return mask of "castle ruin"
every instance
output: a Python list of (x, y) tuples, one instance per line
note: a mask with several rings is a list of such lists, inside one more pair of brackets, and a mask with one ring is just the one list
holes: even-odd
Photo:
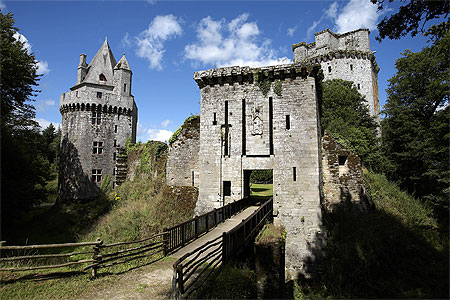
[(124, 54), (118, 63), (117, 63), (106, 39), (88, 66), (86, 62), (86, 54), (80, 54), (76, 84), (60, 97), (60, 111), (62, 115), (62, 127), (61, 156), (65, 158), (61, 160), (59, 179), (59, 197), (60, 201), (85, 200), (95, 198), (98, 194), (100, 184), (109, 176), (113, 185), (118, 181), (119, 151), (129, 138), (134, 144), (136, 137), (136, 129), (138, 112), (134, 97), (131, 93), (132, 73)]

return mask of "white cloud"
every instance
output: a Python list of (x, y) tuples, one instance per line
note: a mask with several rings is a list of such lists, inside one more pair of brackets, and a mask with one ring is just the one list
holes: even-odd
[(56, 130), (59, 127), (61, 127), (61, 123), (51, 122), (45, 119), (41, 118), (38, 118), (34, 120), (37, 122), (38, 122), (41, 128), (44, 129), (46, 128), (52, 123)]
[(367, 0), (350, 0), (347, 4), (342, 10), (336, 17), (336, 28), (337, 32), (342, 33), (354, 30), (361, 28), (367, 28), (371, 30), (375, 30), (380, 16), (381, 16), (382, 12), (378, 11), (377, 6), (369, 1)]
[(15, 32), (13, 36), (15, 39), (23, 43), (24, 43), (23, 48), (26, 49), (29, 54), (31, 54), (31, 44), (29, 43), (27, 38), (23, 35), (17, 32)]
[(279, 58), (276, 56), (278, 52), (271, 48), (271, 40), (260, 37), (261, 33), (255, 22), (247, 22), (248, 14), (242, 14), (227, 23), (225, 19), (215, 20), (209, 16), (201, 20), (197, 28), (197, 41), (191, 44), (185, 45), (185, 57), (195, 62), (205, 65), (214, 65), (218, 67), (235, 65), (256, 67), (259, 66), (280, 64), (292, 62), (287, 57)]
[(131, 40), (129, 38), (129, 34), (127, 31), (124, 37), (123, 37), (121, 41), (122, 45), (122, 47), (127, 48), (131, 46), (132, 44)]
[(50, 72), (50, 70), (46, 61), (37, 61), (37, 72), (35, 72), (39, 75), (43, 75), (46, 74)]
[[(23, 49), (26, 49), (29, 54), (32, 54), (32, 47), (27, 38), (23, 35), (17, 32), (15, 32), (13, 36), (15, 39), (23, 43)], [(50, 72), (47, 61), (36, 61), (37, 65), (37, 72), (35, 72), (39, 75), (43, 75), (46, 74)]]
[(322, 18), (317, 21), (314, 21), (312, 25), (307, 29), (306, 37), (308, 37), (312, 36), (312, 34), (316, 31), (316, 27), (322, 22)]
[(4, 1), (0, 0), (0, 9), (4, 11), (2, 12), (5, 13), (4, 10), (6, 10), (6, 5), (2, 2)]
[(165, 128), (171, 123), (173, 122), (170, 120), (166, 120), (162, 122), (161, 125), (164, 129)]
[(335, 19), (337, 15), (338, 5), (338, 3), (337, 2), (333, 2), (330, 6), (325, 12), (327, 17), (332, 18), (330, 19)]
[(163, 142), (167, 142), (173, 134), (173, 132), (171, 131), (166, 130), (162, 129), (148, 129), (147, 131), (149, 139), (150, 140), (154, 140)]
[(160, 16), (156, 16), (150, 24), (148, 28), (139, 34), (136, 38), (138, 48), (136, 51), (137, 55), (148, 60), (152, 69), (162, 70), (162, 60), (164, 51), (164, 42), (182, 34), (182, 29), (176, 17), (170, 14), (171, 15)]
[(296, 27), (288, 28), (287, 33), (287, 34), (289, 37), (293, 37), (294, 34), (297, 29), (297, 26), (294, 26)]
[(54, 100), (49, 99), (47, 100), (37, 100), (36, 103), (36, 110), (39, 112), (45, 112), (49, 106), (53, 106), (57, 104), (56, 103)]

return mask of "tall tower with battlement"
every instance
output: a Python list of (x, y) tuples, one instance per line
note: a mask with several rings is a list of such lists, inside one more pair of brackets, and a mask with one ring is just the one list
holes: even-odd
[(109, 178), (112, 186), (119, 181), (117, 171), (120, 166), (118, 159), (120, 149), (124, 147), (128, 138), (135, 143), (138, 112), (134, 97), (131, 93), (132, 73), (124, 54), (118, 63), (117, 63), (106, 39), (88, 66), (86, 62), (86, 55), (81, 53), (78, 68), (76, 84), (67, 92), (60, 96), (60, 111), (62, 115), (62, 133), (59, 184), (59, 201), (81, 201), (95, 198), (98, 194), (101, 183)]
[(315, 33), (315, 42), (308, 44), (304, 42), (292, 45), (294, 56), (294, 63), (300, 63), (306, 61), (312, 61), (320, 64), (324, 75), (324, 80), (335, 79), (341, 79), (349, 81), (353, 81), (355, 85), (368, 102), (370, 113), (378, 122), (380, 113), (378, 86), (378, 76), (379, 68), (376, 62), (374, 54), (370, 51), (369, 29), (361, 29), (341, 34), (337, 34), (328, 29)]

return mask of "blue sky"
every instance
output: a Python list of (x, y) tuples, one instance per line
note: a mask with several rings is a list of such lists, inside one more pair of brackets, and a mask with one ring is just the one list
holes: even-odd
[(385, 40), (381, 43), (374, 40), (377, 34), (376, 25), (384, 16), (396, 11), (401, 3), (394, 2), (381, 12), (367, 0), (323, 1), (93, 1), (10, 1), (0, 0), (1, 13), (12, 12), (23, 41), (27, 41), (27, 46), (39, 62), (41, 77), (38, 89), (41, 90), (34, 103), (38, 122), (45, 128), (50, 122), (57, 124), (62, 123), (59, 111), (59, 96), (75, 84), (80, 53), (86, 53), (88, 64), (107, 37), (117, 62), (124, 52), (133, 72), (132, 92), (139, 110), (138, 139), (145, 142), (149, 139), (168, 140), (172, 133), (192, 114), (200, 114), (200, 91), (192, 78), (195, 71), (228, 65), (245, 65), (258, 66), (292, 62), (292, 44), (305, 41), (309, 43), (314, 41), (314, 33), (327, 28), (339, 33), (361, 28), (371, 29), (371, 50), (376, 52), (377, 62), (381, 69), (379, 75), (380, 104), (385, 104), (388, 81), (395, 73), (394, 62), (404, 50), (418, 51), (426, 45), (426, 38), (419, 36), (412, 38), (408, 36), (396, 41)]

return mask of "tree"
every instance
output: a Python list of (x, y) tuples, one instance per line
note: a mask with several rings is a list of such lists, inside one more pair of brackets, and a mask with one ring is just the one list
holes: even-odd
[(377, 134), (377, 124), (373, 117), (370, 115), (367, 102), (364, 97), (358, 91), (352, 82), (339, 79), (328, 80), (323, 82), (323, 90), (321, 110), (321, 122), (324, 129), (329, 131), (332, 135), (358, 155), (366, 165), (374, 169), (379, 169), (380, 157)]
[(36, 74), (37, 67), (37, 63), (33, 54), (28, 53), (28, 50), (24, 48), (24, 43), (14, 38), (18, 30), (14, 25), (15, 22), (11, 13), (4, 15), (0, 12), (1, 35), (0, 36), (0, 83), (1, 105), (1, 126), (6, 127), (10, 130), (23, 129), (29, 126), (37, 126), (37, 124), (33, 119), (35, 115), (34, 107), (28, 102), (34, 100), (30, 97), (35, 96), (38, 91), (34, 89), (40, 76)]
[[(44, 186), (51, 173), (48, 161), (43, 152), (43, 141), (38, 124), (34, 121), (35, 113), (34, 107), (29, 103), (37, 92), (34, 88), (37, 84), (38, 79), (36, 62), (33, 54), (28, 53), (23, 44), (14, 37), (18, 29), (14, 27), (14, 19), (10, 13), (4, 15), (0, 12), (1, 33), (0, 38), (0, 71), (1, 115), (0, 119), (1, 133), (1, 217), (2, 223), (11, 227), (11, 221), (19, 217), (22, 212), (43, 200), (46, 196)], [(5, 230), (4, 224), (1, 230)]]
[(450, 178), (448, 148), (450, 140), (449, 129), (450, 110), (448, 106), (450, 98), (450, 77), (449, 64), (450, 30), (448, 22), (437, 25), (433, 25), (426, 34), (433, 43), (416, 53), (406, 50), (396, 62), (397, 73), (390, 79), (387, 94), (388, 98), (383, 112), (386, 116), (382, 122), (382, 129), (383, 151), (393, 164), (392, 168), (388, 174), (390, 178), (396, 181), (404, 188), (436, 207), (448, 206)]
[[(377, 26), (379, 34), (376, 38), (379, 41), (387, 37), (390, 39), (398, 39), (410, 33), (413, 36), (417, 35), (420, 25), (422, 33), (426, 22), (443, 16), (447, 18), (450, 9), (449, 4), (449, 0), (430, 1), (428, 0), (412, 0), (405, 5), (400, 7), (398, 12), (388, 17), (385, 17)], [(373, 4), (378, 4), (378, 9), (381, 10), (384, 8), (385, 0), (371, 0)], [(394, 0), (389, 0), (390, 4)]]

